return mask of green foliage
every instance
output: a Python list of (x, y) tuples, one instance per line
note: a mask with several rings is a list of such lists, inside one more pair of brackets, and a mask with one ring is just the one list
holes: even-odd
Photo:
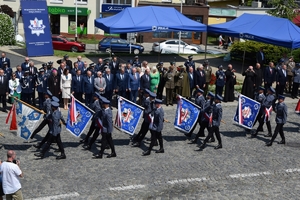
[[(282, 57), (283, 53), (287, 53), (287, 54), (291, 51), (288, 49), (283, 47), (279, 47), (274, 45), (268, 44), (252, 41), (247, 41), (245, 42), (236, 42), (232, 45), (231, 52), (232, 57), (241, 58), (243, 57), (244, 51), (245, 49), (245, 59), (250, 61), (254, 64), (256, 61), (256, 54), (262, 47), (265, 54), (266, 62), (266, 64), (271, 61), (275, 63), (277, 63), (280, 58)], [(300, 51), (297, 51), (298, 55), (300, 55)]]
[(267, 13), (273, 16), (284, 18), (291, 20), (296, 17), (298, 8), (298, 6), (295, 2), (294, 0), (269, 0), (268, 3), (270, 6), (271, 4), (274, 9), (267, 11)]
[(12, 23), (12, 21), (9, 15), (2, 13), (0, 13), (0, 28), (1, 32), (0, 37), (0, 46), (7, 45), (14, 45), (16, 43), (15, 38), (15, 34), (14, 27)]

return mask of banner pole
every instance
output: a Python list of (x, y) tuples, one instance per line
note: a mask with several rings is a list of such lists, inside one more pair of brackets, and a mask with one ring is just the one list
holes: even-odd
[(38, 112), (42, 114), (47, 114), (42, 110), (40, 110), (33, 106), (15, 97), (14, 96), (14, 100), (18, 101), (23, 104), (29, 107)]

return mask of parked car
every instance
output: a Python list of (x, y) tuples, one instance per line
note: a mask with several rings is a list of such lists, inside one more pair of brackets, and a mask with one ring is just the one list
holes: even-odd
[[(152, 51), (160, 53), (178, 53), (179, 44), (179, 40), (177, 39), (172, 39), (170, 40), (163, 40), (159, 42), (154, 42), (152, 47)], [(195, 45), (191, 45), (183, 41), (180, 41), (180, 54), (195, 54), (203, 52), (203, 50), (201, 50), (200, 46)]]
[(84, 43), (73, 40), (65, 37), (61, 35), (52, 35), (52, 40), (53, 48), (56, 50), (72, 51), (73, 52), (85, 51), (86, 47), (86, 45)]
[(99, 43), (98, 47), (99, 51), (104, 51), (109, 53), (112, 52), (130, 52), (130, 45), (131, 47), (131, 52), (133, 52), (135, 54), (139, 54), (143, 52), (144, 51), (144, 47), (142, 45), (136, 44), (131, 44), (126, 40), (119, 38), (109, 38), (105, 37), (107, 38), (103, 38)]

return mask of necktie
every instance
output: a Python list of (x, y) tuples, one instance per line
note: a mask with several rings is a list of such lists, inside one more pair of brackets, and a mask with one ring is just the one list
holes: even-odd
[(1, 83), (3, 83), (3, 76), (1, 76)]
[(110, 76), (108, 74), (107, 79), (110, 80)]
[(136, 81), (136, 78), (137, 80), (136, 74), (134, 76)]
[(270, 67), (270, 72), (272, 75), (272, 69)]
[(79, 76), (77, 78), (78, 81), (80, 81)]
[(193, 79), (192, 73), (191, 75), (190, 73), (191, 79)]
[(102, 83), (102, 79), (100, 77), (100, 85)]
[(147, 74), (146, 77), (149, 82), (149, 78)]
[(123, 80), (123, 75), (121, 73), (121, 80)]
[(89, 78), (89, 82), (91, 83), (91, 78)]
[(33, 68), (31, 68), (31, 72), (33, 75)]

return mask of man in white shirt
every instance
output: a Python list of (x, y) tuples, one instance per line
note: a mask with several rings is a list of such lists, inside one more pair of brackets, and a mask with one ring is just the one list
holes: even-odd
[(20, 161), (16, 160), (16, 154), (13, 150), (8, 150), (7, 153), (7, 161), (2, 163), (0, 166), (0, 172), (2, 175), (2, 182), (3, 190), (6, 195), (6, 200), (10, 200), (14, 199), (15, 200), (23, 200), (23, 198), (21, 188), (21, 184), (19, 178), (19, 177), (23, 178), (23, 174), (19, 166), (20, 165)]

